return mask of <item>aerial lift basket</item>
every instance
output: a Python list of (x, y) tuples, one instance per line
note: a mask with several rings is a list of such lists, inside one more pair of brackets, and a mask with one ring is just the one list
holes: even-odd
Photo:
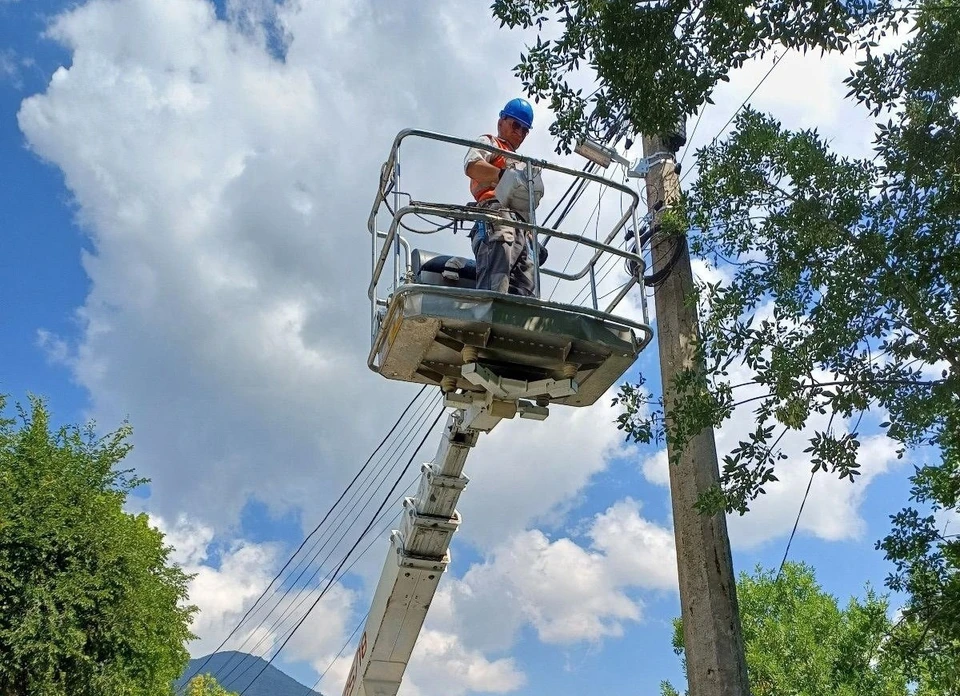
[[(630, 367), (651, 338), (643, 287), (644, 257), (625, 243), (628, 229), (637, 230), (638, 194), (621, 183), (470, 141), (411, 128), (398, 134), (383, 169), (379, 188), (367, 225), (372, 238), (372, 277), (368, 288), (372, 326), (368, 367), (389, 379), (437, 385), (447, 392), (483, 389), (463, 373), (465, 364), (476, 363), (502, 379), (529, 383), (572, 378), (576, 391), (565, 395), (542, 394), (539, 401), (574, 406), (593, 405)], [(521, 174), (529, 175), (532, 195), (538, 171), (551, 171), (611, 188), (627, 203), (623, 214), (603, 238), (593, 238), (537, 225), (534, 206), (512, 225), (535, 232), (541, 242), (561, 238), (591, 251), (583, 267), (570, 271), (539, 266), (536, 280), (555, 278), (560, 283), (590, 284), (582, 303), (570, 304), (476, 289), (476, 268), (473, 259), (416, 248), (402, 232), (416, 234), (418, 230), (403, 223), (411, 216), (445, 220), (467, 228), (475, 221), (497, 222), (497, 213), (472, 206), (411, 201), (401, 206), (400, 145), (409, 138), (421, 138), (466, 148), (473, 147), (509, 156)], [(632, 277), (601, 310), (597, 293), (597, 268), (612, 256), (625, 261)], [(387, 229), (377, 228), (386, 208)]]

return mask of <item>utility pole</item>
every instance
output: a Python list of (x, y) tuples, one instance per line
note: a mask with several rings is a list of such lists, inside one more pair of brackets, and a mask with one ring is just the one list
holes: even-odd
[[(677, 557), (686, 667), (690, 696), (749, 696), (749, 690), (731, 552), (725, 516), (722, 511), (711, 516), (700, 514), (694, 507), (700, 494), (719, 483), (719, 470), (713, 428), (707, 427), (691, 439), (680, 453), (668, 436), (669, 473)], [(672, 265), (672, 270), (655, 292), (656, 322), (666, 423), (670, 422), (675, 399), (674, 378), (679, 371), (697, 366), (694, 345), (698, 335), (697, 307), (688, 301), (694, 288), (686, 237), (657, 232), (651, 238), (652, 273)], [(675, 159), (662, 136), (644, 136), (643, 155), (652, 164), (646, 176), (646, 190), (651, 216), (658, 216), (680, 197), (679, 179)]]

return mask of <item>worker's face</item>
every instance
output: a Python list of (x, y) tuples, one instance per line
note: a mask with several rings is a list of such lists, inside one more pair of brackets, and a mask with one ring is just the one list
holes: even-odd
[(509, 117), (499, 118), (498, 125), (498, 136), (502, 139), (507, 141), (514, 149), (518, 149), (527, 136), (529, 129), (525, 126), (514, 119)]

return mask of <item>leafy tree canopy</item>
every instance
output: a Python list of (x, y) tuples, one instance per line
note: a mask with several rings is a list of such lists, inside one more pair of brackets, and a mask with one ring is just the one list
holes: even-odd
[[(785, 434), (815, 425), (807, 447), (813, 468), (854, 480), (859, 472), (860, 418), (871, 409), (901, 454), (912, 449), (920, 463), (912, 477), (911, 506), (892, 518), (892, 532), (877, 545), (894, 566), (886, 585), (908, 597), (890, 644), (910, 665), (912, 679), (937, 686), (931, 693), (956, 693), (960, 682), (960, 539), (930, 513), (957, 511), (960, 500), (960, 46), (960, 4), (955, 0), (922, 0), (897, 9), (889, 2), (769, 2), (496, 0), (492, 12), (508, 26), (541, 26), (555, 20), (561, 30), (527, 50), (516, 70), (532, 96), (548, 99), (561, 115), (554, 130), (561, 150), (582, 131), (625, 121), (637, 132), (662, 132), (675, 117), (699, 110), (717, 83), (747, 59), (785, 48), (839, 50), (857, 47), (860, 60), (845, 81), (849, 97), (876, 121), (873, 154), (863, 158), (841, 157), (816, 130), (789, 130), (775, 116), (744, 109), (728, 138), (714, 141), (697, 153), (698, 178), (672, 215), (682, 218), (693, 252), (725, 268), (729, 281), (699, 287), (699, 301), (707, 310), (701, 324), (700, 366), (677, 376), (678, 399), (666, 430), (662, 410), (645, 411), (656, 399), (638, 384), (623, 387), (620, 426), (632, 437), (645, 442), (665, 435), (677, 448), (702, 427), (723, 425), (737, 406), (752, 405), (756, 429), (723, 457), (722, 488), (703, 497), (702, 509), (746, 511), (786, 456), (779, 446)], [(596, 72), (598, 90), (587, 96), (570, 86), (585, 66)], [(881, 50), (880, 39), (898, 29), (909, 29), (908, 39), (891, 50)]]
[(186, 692), (186, 696), (237, 696), (234, 692), (227, 691), (224, 687), (222, 687), (212, 675), (198, 675), (190, 680), (187, 686)]
[[(550, 130), (558, 139), (558, 151), (569, 151), (570, 143), (586, 131), (598, 135), (625, 118), (638, 132), (664, 132), (711, 100), (713, 89), (747, 60), (762, 56), (780, 46), (804, 50), (846, 50), (864, 27), (879, 28), (880, 33), (896, 26), (903, 13), (892, 10), (891, 0), (748, 0), (493, 0), (493, 14), (506, 27), (546, 27), (552, 38), (540, 39), (523, 54), (516, 71), (530, 96), (546, 100), (559, 118)], [(590, 67), (597, 77), (596, 89), (584, 95), (577, 72)]]
[[(789, 131), (774, 118), (746, 109), (730, 137), (697, 153), (701, 174), (685, 201), (694, 252), (733, 268), (731, 281), (701, 288), (701, 298), (709, 310), (703, 322), (701, 351), (711, 387), (707, 392), (688, 390), (683, 413), (701, 416), (685, 429), (721, 424), (738, 404), (752, 402), (757, 429), (723, 458), (724, 493), (704, 501), (706, 507), (743, 511), (775, 476), (776, 464), (786, 457), (778, 447), (784, 433), (806, 427), (816, 415), (828, 415), (828, 426), (816, 428), (807, 448), (814, 470), (830, 471), (853, 480), (859, 472), (859, 418), (874, 409), (901, 456), (910, 448), (924, 464), (915, 468), (910, 496), (915, 504), (894, 516), (891, 533), (877, 545), (895, 565), (886, 586), (909, 596), (893, 642), (913, 668), (912, 677), (938, 684), (941, 693), (955, 693), (960, 683), (960, 539), (930, 513), (957, 510), (960, 499), (960, 123), (960, 6), (939, 4), (919, 13), (912, 38), (891, 54), (877, 55), (866, 44), (864, 59), (847, 79), (851, 96), (879, 120), (871, 159), (839, 157), (815, 130)], [(649, 430), (648, 417), (633, 409), (622, 420), (629, 433), (638, 425)], [(728, 371), (745, 367), (750, 378), (733, 384)]]
[[(816, 582), (814, 570), (805, 564), (786, 563), (780, 575), (758, 567), (753, 575), (740, 574), (737, 587), (751, 690), (754, 696), (780, 696), (807, 694), (839, 696), (906, 696), (911, 693), (907, 677), (897, 656), (886, 652), (885, 645), (893, 625), (889, 619), (887, 600), (868, 589), (863, 600), (851, 599), (844, 608)], [(682, 620), (674, 621), (673, 647), (678, 656), (683, 654)], [(662, 687), (663, 696), (677, 696), (677, 689), (665, 682)]]
[[(116, 468), (130, 450), (128, 426), (99, 439), (91, 427), (51, 429), (49, 415), (42, 401), (32, 400), (29, 412), (18, 407), (18, 419), (0, 419), (0, 695), (21, 696), (40, 694), (47, 696), (153, 696), (170, 692), (173, 680), (180, 676), (188, 658), (183, 643), (192, 637), (188, 629), (194, 608), (185, 606), (188, 577), (168, 559), (170, 548), (164, 545), (161, 532), (150, 526), (147, 516), (128, 514), (122, 509), (129, 491), (144, 481)], [(0, 397), (0, 414), (6, 404)]]

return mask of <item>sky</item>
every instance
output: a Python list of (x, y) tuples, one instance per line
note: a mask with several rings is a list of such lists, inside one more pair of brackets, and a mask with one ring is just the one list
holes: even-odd
[[(152, 481), (129, 502), (166, 532), (178, 562), (194, 574), (190, 600), (200, 608), (190, 652), (196, 657), (216, 649), (354, 475), (418, 390), (367, 371), (370, 248), (366, 225), (381, 165), (398, 130), (413, 126), (470, 138), (491, 131), (502, 104), (522, 91), (511, 70), (532, 35), (501, 29), (484, 3), (454, 0), (390, 3), (367, 0), (85, 0), (0, 0), (0, 392), (19, 402), (34, 394), (45, 396), (58, 423), (94, 420), (105, 433), (128, 419), (134, 429), (131, 465)], [(555, 408), (546, 422), (509, 421), (481, 440), (470, 458), (453, 556), (400, 692), (408, 696), (487, 693), (564, 695), (593, 690), (641, 696), (658, 693), (660, 680), (682, 681), (679, 661), (670, 648), (671, 621), (679, 612), (665, 452), (624, 442), (609, 397), (586, 409)], [(874, 547), (892, 514), (906, 503), (911, 457), (899, 461), (869, 415), (863, 426), (862, 475), (857, 484), (816, 476), (788, 556), (813, 565), (823, 586), (842, 600), (882, 584), (889, 569)], [(316, 602), (316, 608), (275, 662), (287, 673), (330, 694), (341, 692), (352, 654), (351, 634), (365, 613), (387, 548), (385, 532), (339, 584), (320, 597), (317, 582), (288, 586), (276, 596), (278, 611)], [(843, 80), (856, 56), (786, 55), (750, 101), (756, 109), (773, 110), (788, 128), (816, 127), (843, 153), (869, 152), (871, 124), (843, 98)], [(737, 571), (780, 564), (810, 474), (802, 434), (785, 443), (791, 458), (750, 515), (728, 519)], [(415, 199), (462, 202), (467, 194), (459, 151), (411, 147), (403, 169)], [(693, 147), (712, 139), (770, 67), (771, 58), (748, 64), (723, 85), (697, 125)], [(611, 224), (623, 204), (592, 189), (566, 223), (572, 231)], [(271, 655), (283, 634), (266, 626), (238, 632), (231, 646)], [(552, 158), (548, 109), (537, 104), (535, 126), (523, 150)], [(751, 428), (750, 411), (740, 411), (716, 435), (721, 454)], [(658, 371), (654, 344), (627, 377), (645, 375), (656, 387)], [(430, 249), (465, 252), (466, 241), (448, 234), (424, 240)], [(428, 461), (439, 438), (435, 429), (416, 461)], [(547, 206), (566, 185), (547, 177)], [(722, 277), (723, 271), (696, 264), (701, 277)], [(636, 316), (641, 298), (629, 297), (623, 311)], [(576, 289), (561, 287), (556, 298), (570, 301)], [(600, 292), (623, 279), (615, 268)], [(416, 465), (402, 485), (416, 481)]]

